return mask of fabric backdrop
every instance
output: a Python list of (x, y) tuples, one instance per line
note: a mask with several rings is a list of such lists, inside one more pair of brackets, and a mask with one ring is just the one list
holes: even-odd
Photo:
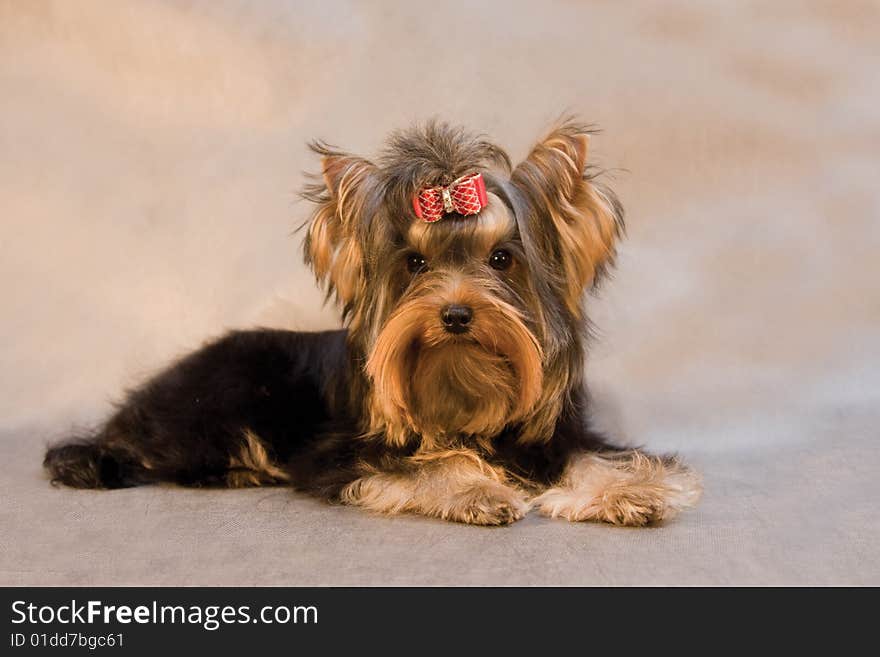
[[(0, 1), (0, 584), (880, 584), (878, 501), (880, 497), (880, 293), (880, 63), (876, 51), (880, 9), (874, 2), (349, 2)], [(325, 505), (283, 489), (198, 491), (159, 487), (110, 492), (51, 489), (39, 466), (44, 446), (71, 428), (98, 422), (121, 393), (171, 359), (230, 328), (262, 325), (314, 330), (339, 325), (301, 262), (297, 226), (308, 210), (295, 196), (304, 171), (317, 168), (303, 143), (316, 136), (363, 155), (374, 153), (388, 131), (434, 115), (488, 133), (518, 160), (563, 111), (574, 112), (604, 129), (593, 142), (594, 162), (613, 170), (612, 184), (626, 205), (628, 229), (615, 278), (589, 306), (599, 334), (587, 364), (599, 423), (621, 439), (656, 451), (675, 450), (704, 473), (706, 490), (701, 507), (660, 528), (634, 530), (529, 517), (511, 527), (492, 530), (411, 517), (388, 519)]]

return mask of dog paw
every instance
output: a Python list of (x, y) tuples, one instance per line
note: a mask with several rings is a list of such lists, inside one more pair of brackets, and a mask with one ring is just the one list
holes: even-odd
[(590, 520), (607, 522), (612, 524), (630, 526), (641, 526), (659, 521), (669, 516), (667, 508), (662, 499), (654, 497), (649, 498), (642, 495), (622, 492), (598, 495), (567, 489), (550, 489), (540, 496), (534, 501), (540, 513), (549, 517), (562, 518), (573, 522)]
[(549, 489), (532, 501), (542, 515), (562, 518), (572, 521), (598, 521), (627, 526), (642, 526), (661, 522), (672, 518), (682, 510), (694, 506), (701, 496), (702, 488), (700, 476), (677, 462), (639, 456), (630, 462), (613, 461), (608, 464), (595, 457), (576, 465), (582, 471), (572, 473), (563, 485)]
[(447, 509), (446, 519), (464, 523), (489, 526), (497, 526), (510, 524), (524, 517), (529, 510), (530, 506), (524, 497), (516, 490), (500, 485), (474, 487), (454, 496)]

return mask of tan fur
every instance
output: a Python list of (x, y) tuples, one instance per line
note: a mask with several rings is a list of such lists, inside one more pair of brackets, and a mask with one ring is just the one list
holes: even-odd
[(353, 482), (344, 489), (341, 497), (344, 502), (384, 514), (415, 513), (469, 524), (488, 525), (504, 525), (518, 520), (527, 513), (529, 506), (523, 493), (507, 483), (503, 471), (488, 464), (472, 451), (465, 449), (452, 449), (440, 451), (422, 451), (406, 460), (404, 472), (373, 472)]
[(353, 299), (363, 284), (362, 252), (353, 234), (355, 224), (363, 209), (363, 196), (361, 191), (365, 181), (375, 170), (375, 166), (366, 160), (350, 156), (328, 156), (323, 159), (323, 172), (329, 196), (327, 200), (317, 208), (309, 224), (308, 255), (317, 279), (328, 284), (340, 302), (345, 303)]
[(533, 504), (545, 515), (564, 518), (571, 521), (597, 520), (620, 525), (639, 526), (672, 518), (683, 509), (693, 507), (701, 497), (702, 487), (700, 476), (674, 458), (652, 456), (636, 450), (621, 453), (583, 454), (572, 459), (559, 483), (534, 499)]
[(552, 437), (567, 394), (570, 376), (567, 368), (561, 365), (554, 367), (545, 365), (543, 378), (544, 383), (538, 400), (530, 412), (524, 417), (517, 441), (522, 444), (549, 441)]
[[(373, 384), (370, 406), (372, 434), (384, 433), (390, 444), (402, 444), (414, 433), (422, 434), (422, 440), (431, 444), (443, 444), (444, 436), (492, 436), (508, 424), (526, 417), (532, 410), (541, 393), (543, 377), (541, 348), (516, 309), (488, 292), (488, 282), (481, 288), (467, 281), (439, 275), (424, 275), (420, 288), (392, 314), (380, 333), (366, 366), (366, 371)], [(467, 337), (453, 336), (444, 331), (439, 321), (440, 309), (450, 303), (464, 303), (474, 308), (474, 321)]]
[(244, 430), (243, 435), (243, 443), (238, 454), (230, 456), (229, 469), (227, 476), (227, 484), (231, 487), (248, 487), (281, 484), (289, 481), (289, 476), (272, 462), (261, 440), (251, 430)]
[(560, 128), (553, 131), (533, 149), (526, 160), (514, 171), (512, 179), (538, 197), (554, 226), (558, 240), (566, 289), (565, 298), (570, 311), (577, 316), (581, 316), (581, 304), (585, 289), (593, 283), (599, 271), (614, 257), (616, 240), (620, 231), (620, 222), (609, 198), (584, 175), (587, 162), (589, 135), (585, 133), (575, 133)]

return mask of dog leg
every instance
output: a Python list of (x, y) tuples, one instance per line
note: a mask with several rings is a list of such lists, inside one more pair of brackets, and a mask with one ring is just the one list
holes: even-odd
[(482, 525), (505, 525), (520, 519), (528, 512), (529, 506), (523, 492), (507, 484), (503, 470), (491, 466), (470, 450), (456, 449), (417, 454), (407, 459), (400, 471), (373, 471), (349, 484), (342, 492), (342, 501), (374, 511), (389, 514), (410, 512), (464, 523)]
[(672, 518), (681, 510), (694, 506), (699, 500), (702, 490), (700, 476), (675, 458), (649, 455), (637, 450), (616, 453), (579, 453), (571, 457), (559, 482), (534, 499), (533, 503), (543, 515), (565, 518), (570, 521), (597, 520), (619, 525), (640, 526)]

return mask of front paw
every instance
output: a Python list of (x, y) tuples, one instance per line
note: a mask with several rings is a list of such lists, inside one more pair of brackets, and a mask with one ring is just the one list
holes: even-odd
[(662, 496), (655, 494), (647, 495), (640, 491), (607, 491), (601, 494), (562, 488), (555, 488), (545, 492), (534, 501), (541, 514), (556, 518), (562, 518), (574, 522), (592, 520), (627, 526), (642, 526), (660, 521), (672, 515)]
[(565, 479), (559, 486), (549, 489), (533, 500), (540, 513), (552, 517), (559, 517), (572, 521), (592, 520), (627, 526), (642, 526), (660, 522), (672, 518), (682, 510), (694, 506), (701, 496), (702, 486), (700, 476), (675, 460), (648, 456), (636, 452), (609, 459), (594, 455), (584, 457), (571, 465)]
[(497, 526), (510, 524), (522, 518), (529, 510), (530, 506), (523, 495), (514, 489), (495, 483), (475, 486), (452, 497), (441, 515), (448, 520), (470, 524), (489, 526)]

